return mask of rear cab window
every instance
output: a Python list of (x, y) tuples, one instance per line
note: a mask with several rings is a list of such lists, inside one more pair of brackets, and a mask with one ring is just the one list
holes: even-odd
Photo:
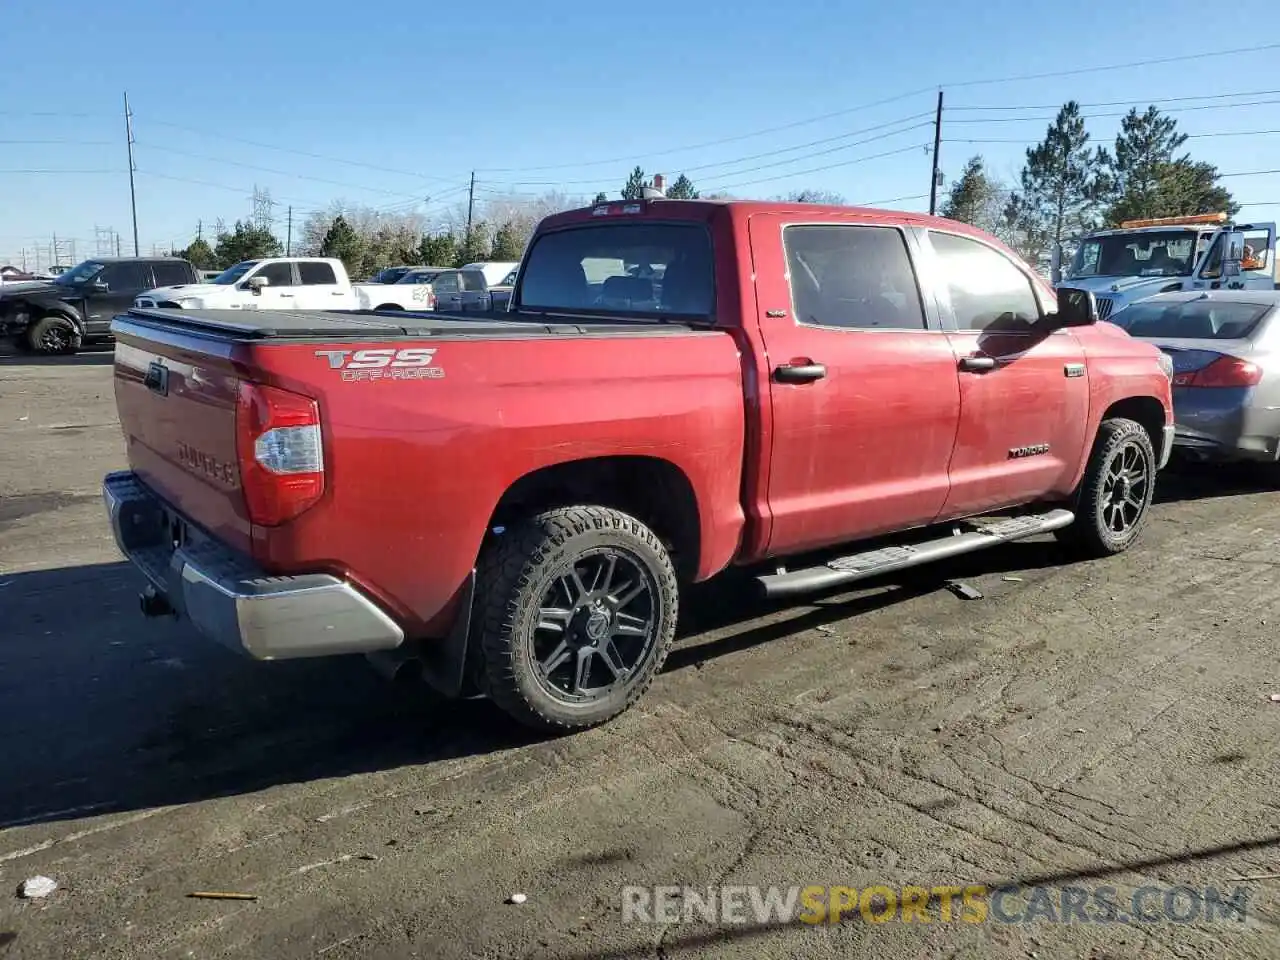
[(1139, 301), (1112, 316), (1111, 321), (1124, 329), (1133, 337), (1144, 338), (1234, 340), (1249, 338), (1272, 307), (1268, 304), (1207, 299), (1172, 302)]
[(542, 234), (530, 248), (521, 276), (515, 309), (584, 314), (605, 312), (638, 318), (681, 317), (712, 319), (715, 307), (715, 281), (710, 233), (701, 223), (632, 223), (575, 225)]

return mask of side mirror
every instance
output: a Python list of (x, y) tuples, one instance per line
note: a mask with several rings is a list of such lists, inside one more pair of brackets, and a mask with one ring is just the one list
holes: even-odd
[(246, 287), (253, 292), (254, 295), (260, 295), (263, 288), (270, 285), (269, 279), (261, 275), (250, 278), (246, 283)]
[(1054, 326), (1059, 328), (1087, 326), (1098, 322), (1099, 316), (1096, 298), (1092, 292), (1084, 289), (1067, 287), (1057, 289), (1058, 310), (1051, 317)]

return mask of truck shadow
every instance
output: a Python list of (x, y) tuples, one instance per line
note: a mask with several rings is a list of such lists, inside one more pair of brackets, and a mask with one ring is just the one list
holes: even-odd
[[(121, 562), (0, 576), (0, 729), (4, 730), (5, 777), (0, 778), (0, 829), (242, 794), (270, 787), (441, 761), (537, 743), (547, 738), (517, 726), (484, 700), (445, 701), (420, 684), (389, 685), (359, 657), (265, 664), (252, 662), (191, 635), (182, 624), (142, 620), (137, 610), (138, 577), (129, 564)], [(947, 576), (974, 576), (986, 569), (1025, 569), (1062, 563), (1053, 543), (1027, 543), (968, 557), (858, 591), (806, 601), (807, 611), (782, 620), (768, 614), (797, 608), (798, 604), (756, 600), (745, 576), (731, 576), (692, 592), (679, 628), (680, 638), (698, 642), (676, 646), (665, 669), (680, 670), (822, 624), (849, 618), (938, 588)]]
[(1195, 463), (1174, 459), (1156, 481), (1154, 503), (1169, 503), (1266, 493), (1280, 490), (1280, 469), (1273, 465), (1245, 463)]
[(46, 356), (23, 353), (7, 348), (0, 351), (0, 367), (88, 366), (111, 365), (114, 359), (114, 344), (86, 344), (79, 352), (69, 355)]

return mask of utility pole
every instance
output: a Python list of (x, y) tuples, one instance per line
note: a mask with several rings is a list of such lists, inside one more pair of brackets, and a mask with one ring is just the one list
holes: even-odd
[(197, 239), (198, 241), (202, 241), (203, 238), (202, 233), (202, 219), (198, 220)]
[(469, 242), (471, 237), (474, 203), (475, 175), (474, 169), (471, 174), (470, 181), (468, 201), (468, 209), (466, 233), (466, 241)]
[(291, 256), (292, 217), (292, 206), (290, 205), (287, 210), (287, 231), (286, 252), (286, 256)]
[(940, 88), (938, 92), (935, 120), (935, 128), (929, 210), (930, 215), (936, 215), (937, 192), (940, 178), (940, 150), (943, 104), (943, 92)]
[(129, 106), (127, 92), (124, 92), (124, 109), (125, 113), (131, 202), (134, 256), (139, 256), (138, 228), (137, 222), (136, 201), (135, 173), (136, 169), (133, 152), (134, 140), (132, 128), (132, 116)]
[(121, 254), (120, 236), (117, 231), (115, 234), (115, 245), (116, 255), (118, 258)]

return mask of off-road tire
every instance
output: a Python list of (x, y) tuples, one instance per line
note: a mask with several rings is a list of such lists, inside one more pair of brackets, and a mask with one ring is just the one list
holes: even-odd
[[(1081, 559), (1100, 558), (1124, 552), (1138, 540), (1149, 515), (1157, 472), (1155, 451), (1149, 435), (1142, 425), (1130, 419), (1114, 418), (1101, 422), (1082, 480), (1075, 494), (1073, 506), (1076, 518), (1073, 524), (1055, 532), (1055, 536), (1072, 555)], [(1136, 450), (1142, 458), (1146, 479), (1139, 513), (1123, 532), (1117, 533), (1108, 526), (1104, 518), (1104, 509), (1108, 501), (1107, 487), (1108, 473), (1116, 459), (1124, 450)]]
[[(75, 323), (68, 318), (57, 314), (52, 314), (37, 319), (28, 328), (26, 337), (30, 351), (43, 355), (75, 354), (81, 346), (81, 335)], [(55, 331), (60, 334), (56, 343), (49, 343), (50, 334)]]
[[(481, 689), (496, 705), (524, 725), (541, 730), (570, 730), (598, 725), (622, 713), (644, 694), (664, 663), (674, 638), (678, 611), (679, 584), (668, 552), (655, 534), (637, 519), (618, 510), (596, 506), (578, 506), (547, 511), (506, 530), (482, 555), (478, 566), (472, 649), (477, 659), (472, 665)], [(641, 661), (636, 663), (629, 677), (596, 701), (572, 703), (551, 695), (535, 677), (533, 637), (542, 601), (551, 585), (582, 558), (602, 549), (625, 555), (628, 560), (643, 565), (656, 589), (651, 590), (653, 639)]]

